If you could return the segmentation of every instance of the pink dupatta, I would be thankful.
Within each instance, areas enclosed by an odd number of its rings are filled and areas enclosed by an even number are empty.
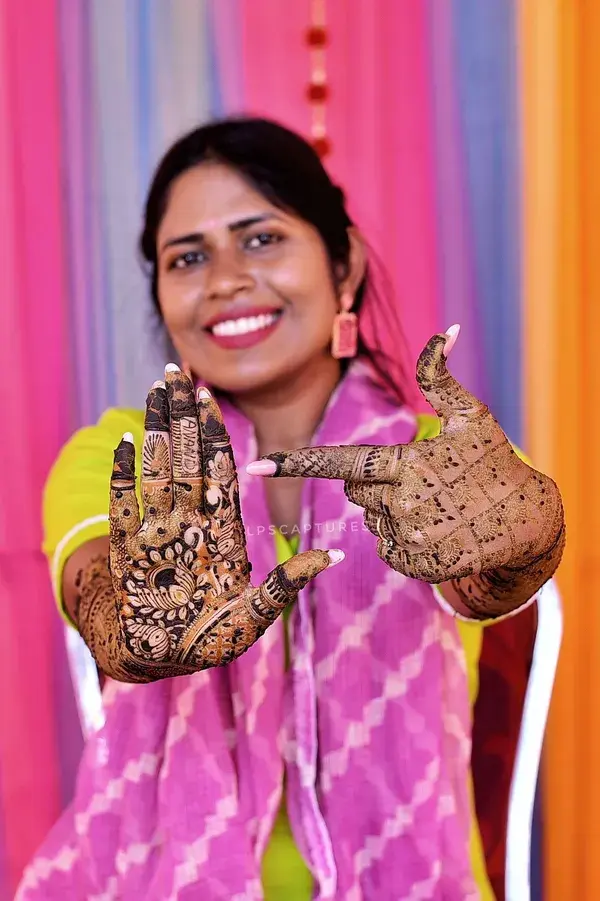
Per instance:
[[[86,745],[75,797],[24,875],[17,901],[112,901],[249,901],[262,899],[261,861],[281,799],[284,769],[287,776],[287,809],[297,842],[314,875],[317,901],[388,901],[428,899],[459,901],[478,898],[468,854],[470,815],[467,778],[470,759],[470,714],[463,652],[454,622],[437,605],[430,586],[396,574],[377,558],[375,538],[364,529],[362,511],[345,499],[342,483],[308,479],[303,486],[301,548],[343,548],[347,560],[319,576],[302,592],[290,618],[292,667],[285,673],[283,621],[277,621],[248,653],[228,667],[143,686],[110,683],[105,690],[106,724]],[[415,418],[406,408],[399,409],[376,384],[367,365],[356,361],[334,394],[313,443],[318,444],[405,444],[415,436]],[[256,584],[277,563],[262,480],[245,475],[245,465],[257,456],[252,425],[231,406],[222,404],[239,469],[242,509]]]

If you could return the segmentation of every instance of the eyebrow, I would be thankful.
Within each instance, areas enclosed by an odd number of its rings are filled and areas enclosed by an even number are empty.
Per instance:
[[[274,213],[264,213],[234,221],[227,226],[228,230],[233,233],[268,220],[281,218]],[[194,232],[168,240],[164,243],[161,250],[164,250],[169,247],[193,243],[202,243],[205,239],[205,235],[200,232]]]

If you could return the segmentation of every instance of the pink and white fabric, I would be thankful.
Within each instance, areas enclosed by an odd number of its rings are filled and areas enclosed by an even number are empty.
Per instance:
[[[210,901],[261,899],[261,861],[281,799],[284,766],[287,771],[287,807],[296,839],[315,877],[317,901],[380,901],[430,899],[457,901],[477,898],[467,850],[470,820],[467,777],[470,757],[470,715],[463,653],[454,621],[436,603],[430,586],[404,578],[378,560],[374,536],[364,530],[361,510],[346,500],[341,483],[307,479],[303,487],[301,547],[343,548],[346,562],[319,577],[301,594],[291,616],[291,668],[285,673],[283,620],[279,620],[248,653],[229,667],[143,686],[110,684],[105,691],[106,724],[87,744],[74,801],[26,872],[17,900],[188,901],[199,896]],[[318,444],[388,444],[409,442],[415,434],[415,418],[406,408],[399,409],[375,383],[366,364],[355,363],[332,399],[314,441]],[[223,404],[240,474],[242,507],[255,582],[260,581],[276,562],[262,480],[246,476],[244,467],[257,454],[252,426],[235,409]]]

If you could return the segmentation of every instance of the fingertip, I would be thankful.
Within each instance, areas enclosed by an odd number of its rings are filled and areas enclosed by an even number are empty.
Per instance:
[[[196,394],[196,398],[198,402],[213,399],[211,394],[206,387],[198,387]]]
[[[446,330],[447,341],[444,346],[444,355],[448,357],[458,338],[461,328],[460,324],[454,324]]]
[[[327,554],[330,560],[329,567],[330,568],[336,565],[341,562],[345,559],[345,554],[342,550],[338,549],[332,549],[327,551]]]
[[[180,368],[177,364],[173,363],[168,363],[165,367],[165,373],[174,373],[181,372]]]
[[[272,476],[276,474],[278,469],[277,464],[271,460],[260,460],[249,463],[246,467],[246,472],[251,475],[264,476]]]
[[[162,380],[157,380],[151,385],[152,389],[163,388],[163,390],[166,386],[165,387],[165,382]]]
[[[122,487],[128,487],[135,483],[135,451],[133,435],[129,432],[125,432],[114,452],[113,465],[111,483],[114,486],[118,484]]]

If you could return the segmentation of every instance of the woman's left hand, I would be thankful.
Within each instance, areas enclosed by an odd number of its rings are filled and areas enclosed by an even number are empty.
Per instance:
[[[469,608],[469,593],[478,595],[478,589],[459,583],[468,577],[486,575],[490,603],[484,604],[486,617],[506,612],[506,599],[512,596],[511,608],[528,599],[551,577],[559,562],[564,542],[564,519],[560,493],[554,481],[522,462],[487,407],[461,386],[446,368],[446,358],[455,336],[433,335],[418,359],[416,378],[421,391],[441,419],[441,432],[437,438],[395,446],[311,447],[269,455],[247,468],[251,474],[337,479],[344,480],[347,498],[365,508],[365,523],[378,540],[378,555],[395,570],[410,577],[432,583],[451,582],[465,596],[465,605]],[[475,598],[476,615],[485,615]]]

